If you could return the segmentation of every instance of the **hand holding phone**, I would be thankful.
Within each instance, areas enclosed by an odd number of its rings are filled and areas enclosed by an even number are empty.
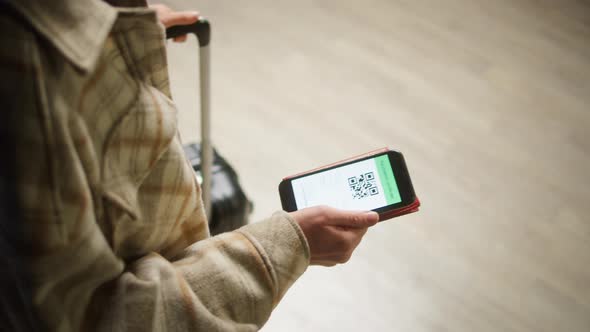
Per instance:
[[[315,265],[332,266],[338,264],[347,262],[367,231],[368,227],[375,225],[379,219],[378,214],[374,212],[358,211],[349,211],[341,210],[325,206],[317,206],[296,211],[290,213],[294,220],[298,223],[306,238],[310,249],[310,264]]]
[[[278,186],[282,204],[284,210],[290,212],[313,206],[324,205],[346,210],[371,210],[377,212],[382,220],[391,218],[418,211],[420,203],[415,194],[403,154],[386,148],[333,164],[285,178]]]

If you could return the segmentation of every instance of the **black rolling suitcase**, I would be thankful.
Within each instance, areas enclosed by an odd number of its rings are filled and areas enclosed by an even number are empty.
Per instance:
[[[206,20],[202,19],[195,23],[190,25],[170,27],[165,31],[168,39],[181,35],[193,33],[197,38],[199,46],[199,76],[201,120],[201,142],[186,144],[184,150],[193,167],[197,179],[201,185],[203,202],[208,216],[210,231],[213,235],[236,229],[247,223],[248,217],[252,210],[252,204],[245,194],[239,183],[238,175],[228,162],[213,149],[210,137],[210,71],[209,46],[211,34],[210,23]]]

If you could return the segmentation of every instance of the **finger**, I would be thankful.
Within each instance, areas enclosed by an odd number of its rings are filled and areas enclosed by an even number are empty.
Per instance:
[[[349,247],[353,249],[357,247],[366,233],[368,229],[369,228],[347,228],[341,232],[344,232],[342,233],[341,233],[344,238],[347,242],[349,246]]]
[[[346,227],[357,228],[364,228],[372,226],[376,224],[379,220],[379,216],[376,212],[372,211],[364,212],[356,211],[332,210],[332,216],[330,216],[329,221],[331,225]]]
[[[152,9],[156,10],[156,12],[161,13],[166,12],[170,12],[171,10],[168,6],[161,4],[150,4],[148,7]]]
[[[364,227],[366,228],[349,228],[348,231],[353,234],[355,235],[355,237],[359,238],[359,239],[363,237],[366,233],[368,231],[368,227]]]
[[[181,35],[183,36],[178,36],[173,38],[174,43],[175,42],[177,42],[181,43],[186,41],[187,39],[187,35]]]
[[[338,264],[334,261],[324,260],[315,260],[311,262],[310,261],[310,265],[318,265],[326,267],[332,267]]]
[[[162,23],[166,26],[164,27],[169,27],[177,25],[187,25],[196,22],[199,18],[199,13],[192,11],[187,11],[183,12],[177,12],[169,13],[164,17]]]
[[[318,257],[314,257],[314,259],[310,262],[312,265],[333,266],[338,264],[342,264],[348,258],[350,258],[345,254],[341,253],[337,253],[335,254],[329,255],[325,255]]]
[[[345,233],[346,235],[344,236],[353,236],[358,237],[358,236],[362,237],[367,232],[368,228],[369,227],[352,227],[336,225],[331,225],[328,227],[332,227],[337,230],[339,234]]]

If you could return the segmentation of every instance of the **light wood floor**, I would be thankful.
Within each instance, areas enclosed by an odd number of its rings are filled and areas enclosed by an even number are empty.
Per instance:
[[[212,61],[215,146],[238,168],[244,186],[256,205],[253,220],[260,220],[280,208],[277,189],[281,177],[386,145],[405,153],[417,192],[424,204],[420,213],[374,226],[348,264],[330,269],[311,267],[288,293],[263,330],[272,331],[590,331],[590,75],[590,3],[581,1],[483,0],[354,1],[350,0],[298,1],[255,0],[245,1],[211,0],[198,2],[179,0],[167,2],[178,9],[198,9],[213,21]],[[196,50],[192,45],[169,45],[174,95],[181,108],[181,129],[185,141],[199,136],[194,96],[197,65]]]

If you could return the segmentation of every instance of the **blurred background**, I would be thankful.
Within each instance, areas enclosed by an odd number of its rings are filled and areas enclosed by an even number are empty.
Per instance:
[[[256,205],[252,221],[262,220],[280,207],[277,185],[285,176],[388,145],[404,153],[423,208],[419,213],[384,222],[371,229],[348,264],[331,268],[310,267],[280,303],[262,331],[590,331],[590,65],[590,4],[585,1],[480,0],[416,1],[370,0],[280,1],[172,0],[163,2],[178,10],[197,9],[212,21],[212,100],[214,145],[238,170],[243,186]],[[194,39],[185,44],[168,43],[173,95],[180,107],[179,122],[184,141],[199,140],[198,108],[196,102],[198,59]]]

